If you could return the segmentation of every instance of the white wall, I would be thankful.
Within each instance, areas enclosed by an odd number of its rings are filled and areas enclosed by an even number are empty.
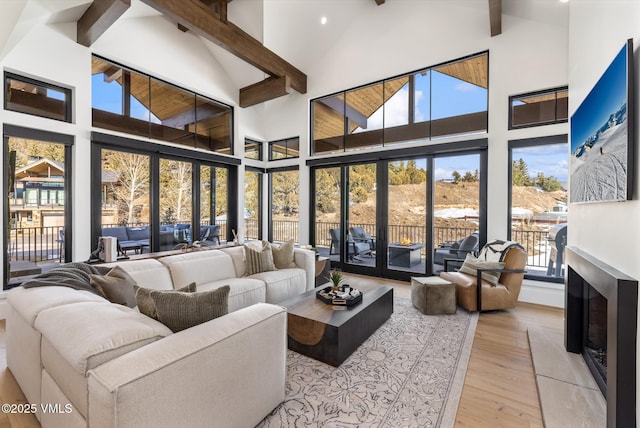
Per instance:
[[[570,102],[569,111],[570,115],[575,111],[627,40],[633,38],[634,50],[635,106],[637,109],[640,90],[637,77],[640,68],[640,55],[638,49],[640,45],[640,2],[616,0],[606,1],[572,0],[570,5],[569,70]],[[640,264],[638,260],[640,253],[640,202],[638,198],[640,187],[640,174],[636,173],[633,200],[624,202],[608,203],[570,204],[569,212],[568,244],[579,248],[632,277],[640,280]],[[640,381],[636,378],[636,409],[640,399]],[[636,149],[635,164],[639,166],[640,152],[636,135],[635,145]],[[636,124],[640,123],[639,119],[640,111],[636,110],[635,115]],[[637,352],[638,357],[640,362],[640,352]]]

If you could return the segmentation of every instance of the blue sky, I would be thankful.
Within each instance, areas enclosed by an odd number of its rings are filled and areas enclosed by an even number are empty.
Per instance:
[[[598,128],[605,124],[611,114],[618,110],[626,102],[627,64],[627,49],[626,44],[621,50],[571,118],[571,152],[574,153],[576,148],[585,142],[587,138],[594,134]]]

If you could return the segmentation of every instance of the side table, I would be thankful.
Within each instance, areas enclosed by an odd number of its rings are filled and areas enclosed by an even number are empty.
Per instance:
[[[426,315],[455,314],[457,308],[456,304],[455,285],[449,281],[436,276],[429,277],[411,277],[411,298],[413,305]]]

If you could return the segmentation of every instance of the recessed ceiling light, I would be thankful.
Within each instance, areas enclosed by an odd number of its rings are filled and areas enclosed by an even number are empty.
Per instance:
[[[562,3],[567,3],[570,1],[568,0],[558,0]]]
[[[322,16],[320,20],[321,24],[324,25],[327,23],[327,18],[326,16]]]

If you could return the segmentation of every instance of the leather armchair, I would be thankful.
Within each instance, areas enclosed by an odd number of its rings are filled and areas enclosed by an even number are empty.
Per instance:
[[[475,276],[459,272],[440,272],[440,277],[455,284],[457,304],[469,311],[485,311],[514,308],[517,302],[525,272],[524,268],[527,261],[527,252],[523,248],[515,246],[509,248],[503,257],[504,269],[491,269],[490,272],[501,273],[498,282],[495,286],[481,278],[482,273],[490,270],[478,269]]]

